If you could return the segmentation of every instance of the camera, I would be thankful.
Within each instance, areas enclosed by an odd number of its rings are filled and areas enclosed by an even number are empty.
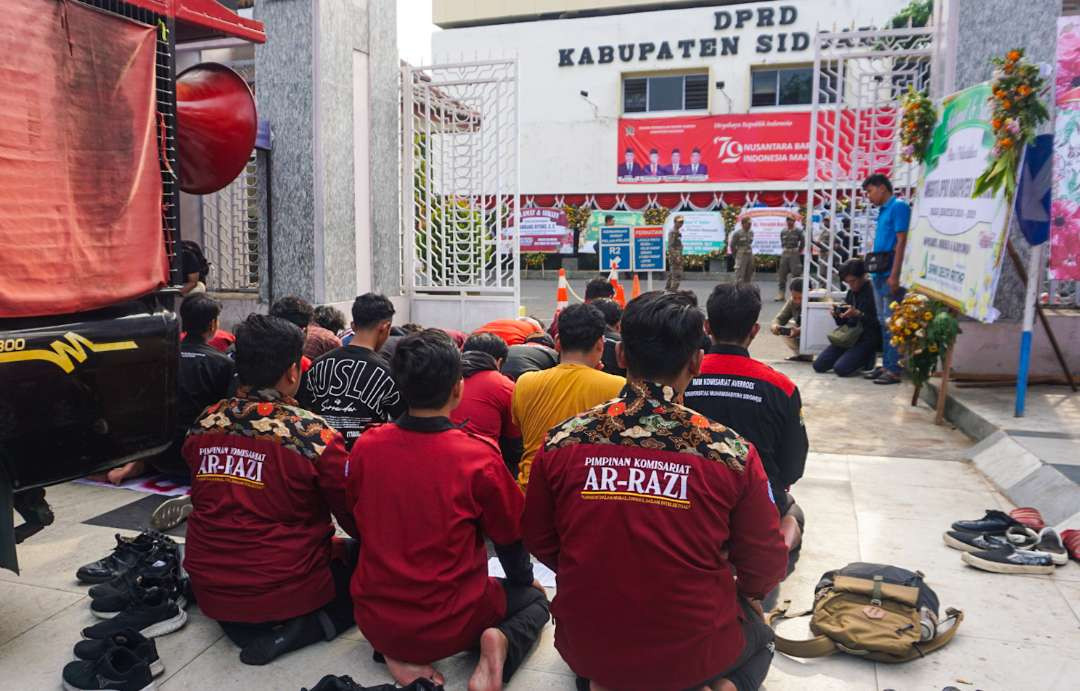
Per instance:
[[[792,328],[789,326],[782,326],[778,328],[778,332],[777,330],[778,335],[784,336],[788,336],[792,335]]]

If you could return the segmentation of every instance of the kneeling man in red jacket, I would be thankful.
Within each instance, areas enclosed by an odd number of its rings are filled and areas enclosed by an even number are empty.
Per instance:
[[[714,691],[748,691],[760,687],[771,664],[773,634],[762,619],[761,600],[786,573],[787,553],[765,472],[754,448],[734,431],[681,405],[681,395],[702,364],[700,347],[704,318],[692,297],[678,292],[649,292],[628,303],[622,319],[622,341],[615,350],[628,375],[621,396],[557,425],[549,433],[532,467],[523,524],[527,548],[557,573],[555,646],[573,671],[597,689],[624,691],[673,691],[708,688]]]
[[[363,546],[352,584],[356,622],[374,648],[384,654],[395,681],[405,687],[422,676],[443,684],[443,679],[430,663],[480,645],[481,658],[468,686],[469,691],[500,690],[532,648],[549,617],[548,602],[542,586],[534,580],[531,562],[521,540],[520,523],[524,499],[493,441],[465,431],[452,423],[449,415],[463,397],[462,356],[445,332],[429,329],[402,339],[395,352],[391,367],[409,411],[392,423],[369,428],[352,447],[347,482],[348,497]],[[507,578],[489,578],[484,535],[492,540]]]
[[[345,503],[345,472],[347,457],[342,436],[316,415],[300,408],[293,398],[299,385],[304,334],[298,327],[279,317],[252,315],[236,330],[236,367],[240,383],[236,395],[209,406],[195,422],[181,451],[191,470],[193,511],[188,522],[185,563],[200,609],[220,623],[227,636],[241,647],[240,660],[248,664],[265,664],[288,651],[337,636],[354,623],[348,585],[356,559],[355,541],[333,541],[332,513],[345,531],[355,535],[354,523]]]

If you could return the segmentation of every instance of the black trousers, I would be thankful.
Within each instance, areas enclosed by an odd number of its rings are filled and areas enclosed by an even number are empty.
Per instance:
[[[550,604],[545,594],[530,586],[513,585],[504,579],[499,579],[506,596],[506,614],[503,620],[496,626],[508,639],[508,651],[503,670],[503,682],[507,682],[520,666],[536,643],[543,628],[550,619]]]
[[[321,624],[324,640],[331,640],[354,625],[354,611],[350,591],[350,582],[358,560],[359,552],[359,544],[354,540],[345,540],[346,545],[341,559],[332,559],[329,566],[334,584],[335,592],[333,600],[318,610],[301,616],[306,617],[315,616]],[[226,636],[238,646],[243,649],[254,640],[271,632],[277,627],[287,623],[292,620],[252,623],[228,622],[218,621]]]
[[[724,672],[691,687],[686,691],[698,691],[704,686],[726,679],[732,682],[739,691],[756,691],[763,683],[768,673],[773,655],[774,632],[743,598],[739,597],[738,601],[745,617],[740,623],[744,638],[744,646],[735,662]],[[581,677],[576,678],[576,687],[578,691],[590,691],[590,681]]]
[[[830,344],[817,356],[812,365],[814,370],[819,373],[826,373],[832,368],[838,376],[845,377],[853,375],[862,367],[868,365],[873,365],[876,359],[876,344],[873,340],[863,339],[847,350]]]

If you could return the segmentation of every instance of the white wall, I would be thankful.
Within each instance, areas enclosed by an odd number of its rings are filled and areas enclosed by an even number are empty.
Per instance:
[[[616,184],[618,118],[621,114],[621,75],[707,67],[710,71],[710,114],[750,112],[751,65],[812,65],[814,55],[812,38],[816,31],[845,26],[881,26],[909,0],[790,0],[579,19],[557,20],[444,30],[433,35],[433,54],[435,63],[517,56],[520,62],[522,194],[668,192],[737,189],[791,189],[794,183],[628,184]],[[740,29],[716,30],[715,12],[770,9],[777,13],[784,5],[796,8],[798,18],[788,26],[757,27],[757,15]],[[685,39],[718,39],[738,37],[738,54],[703,58],[696,43],[690,58],[684,58],[676,42]],[[777,38],[771,53],[757,53],[756,48],[759,35],[801,32],[811,35],[811,47],[801,52],[777,52]],[[669,60],[648,59],[623,62],[617,57],[619,44],[667,41],[675,56]],[[559,67],[559,48],[574,48],[575,61],[587,45],[595,61],[599,45],[616,46],[616,57],[612,63]],[[774,108],[756,108],[752,111],[808,110],[809,106]],[[730,103],[713,85],[722,80]],[[588,101],[578,92],[588,91]]]

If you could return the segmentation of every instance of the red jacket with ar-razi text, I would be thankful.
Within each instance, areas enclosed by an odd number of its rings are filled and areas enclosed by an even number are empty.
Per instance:
[[[405,414],[393,423],[370,427],[352,447],[347,490],[363,546],[351,586],[357,625],[375,649],[392,658],[426,664],[477,645],[484,629],[496,625],[505,615],[507,605],[505,589],[489,575],[485,535],[494,543],[510,583],[527,587],[532,581],[532,566],[521,542],[520,521],[524,498],[492,441],[457,428],[446,417],[420,418]]]
[[[763,468],[755,450],[734,432],[674,402],[674,390],[657,385],[627,384],[619,398],[581,414],[552,429],[533,465],[522,526],[528,551],[557,572],[557,593],[553,603],[556,647],[574,672],[605,687],[629,691],[674,691],[699,685],[728,670],[744,646],[737,595],[761,599],[786,573],[787,553]]]
[[[208,407],[190,430],[182,452],[191,470],[193,511],[188,521],[185,562],[199,606],[209,616],[220,621],[257,623],[281,620],[312,612],[333,600],[334,588],[329,567],[334,515],[344,530],[355,535],[353,520],[345,505],[345,469],[347,458],[342,436],[317,416],[298,407],[294,401],[272,390],[246,391]]]

